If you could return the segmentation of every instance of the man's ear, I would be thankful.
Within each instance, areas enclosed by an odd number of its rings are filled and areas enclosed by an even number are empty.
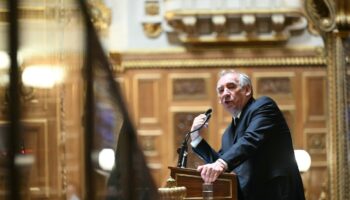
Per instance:
[[[245,87],[245,91],[246,89],[245,94],[246,96],[250,96],[252,93],[252,88],[250,87]]]
[[[249,90],[246,92],[246,96],[250,96],[251,94],[251,90]]]

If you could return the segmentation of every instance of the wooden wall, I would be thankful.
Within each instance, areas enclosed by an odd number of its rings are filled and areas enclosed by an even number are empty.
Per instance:
[[[323,190],[327,190],[327,165],[326,136],[327,132],[326,109],[327,96],[326,89],[326,69],[323,64],[305,63],[298,63],[293,61],[294,65],[287,62],[289,58],[281,59],[281,64],[275,64],[270,66],[257,64],[250,66],[229,65],[219,66],[211,61],[202,66],[202,62],[184,62],[188,57],[183,59],[170,55],[173,60],[164,60],[164,56],[146,56],[151,60],[161,59],[168,64],[176,63],[183,67],[144,67],[125,68],[114,75],[116,80],[120,83],[128,109],[138,133],[139,142],[147,159],[148,165],[158,186],[162,187],[169,176],[168,166],[175,166],[178,158],[176,151],[182,141],[184,136],[189,130],[194,116],[205,111],[209,108],[213,108],[213,114],[209,127],[205,132],[205,137],[217,150],[220,146],[222,132],[230,121],[230,116],[226,114],[218,102],[215,90],[218,72],[224,68],[236,69],[245,72],[252,78],[255,98],[266,94],[275,99],[283,112],[291,129],[295,149],[306,149],[312,156],[312,166],[310,170],[302,175],[309,200],[318,200]],[[46,89],[23,88],[22,110],[23,136],[26,148],[35,154],[36,161],[30,169],[28,181],[26,187],[26,194],[33,199],[63,199],[68,194],[66,190],[73,187],[78,196],[83,198],[85,179],[84,175],[83,130],[82,118],[84,98],[81,71],[73,67],[81,65],[78,56],[65,63],[70,74],[65,84]],[[0,89],[2,99],[0,107],[0,130],[6,130],[6,116],[7,108],[5,87]],[[6,173],[4,166],[0,164],[0,196],[6,189]],[[188,167],[195,167],[204,162],[190,151]],[[128,61],[111,58],[114,67],[123,66],[138,59],[137,55]],[[103,194],[106,176],[97,175],[96,184]],[[45,62],[45,58],[32,59],[34,63]],[[249,58],[244,58],[243,62],[249,62]],[[47,58],[53,62],[56,58]],[[201,56],[208,57],[204,52]]]
[[[176,150],[180,145],[185,134],[189,131],[193,117],[200,113],[204,113],[209,108],[213,108],[213,113],[208,130],[204,134],[214,148],[219,149],[221,141],[221,134],[230,121],[230,117],[222,108],[218,102],[215,90],[218,72],[222,69],[214,67],[200,67],[183,69],[172,68],[162,69],[128,69],[118,75],[117,79],[124,91],[126,102],[138,131],[139,141],[147,158],[149,166],[158,185],[162,187],[169,176],[168,166],[176,166],[177,156]],[[327,182],[326,147],[326,72],[324,66],[276,66],[272,67],[260,66],[253,67],[230,67],[247,73],[252,79],[255,97],[267,95],[275,99],[283,112],[292,132],[293,141],[295,149],[306,149],[312,157],[312,166],[310,170],[302,175],[309,200],[315,200],[319,198],[324,186]],[[188,167],[195,167],[203,162],[190,152]]]
[[[83,185],[84,181],[83,143],[82,108],[83,97],[80,72],[76,67],[80,66],[78,57],[67,59],[67,63],[59,63],[57,57],[53,56],[41,56],[39,57],[33,57],[24,63],[20,71],[32,64],[49,64],[54,65],[58,63],[69,72],[65,83],[49,88],[37,88],[21,85],[19,92],[21,105],[20,110],[20,126],[18,153],[22,153],[23,156],[31,159],[29,163],[25,165],[17,165],[20,173],[21,189],[22,199],[60,199],[65,198],[67,188],[73,188],[80,195],[83,191]],[[7,85],[0,87],[0,139],[1,143],[0,166],[0,199],[5,199],[8,191],[8,184],[7,180],[11,179],[7,170],[6,164],[7,160],[6,153],[7,149],[5,136],[8,129],[8,98]],[[24,148],[25,152],[20,152],[21,148]],[[6,72],[1,72],[1,74],[6,74]]]

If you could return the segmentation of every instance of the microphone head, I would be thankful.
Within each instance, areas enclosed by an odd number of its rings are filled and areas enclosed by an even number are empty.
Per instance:
[[[212,109],[210,108],[204,113],[206,116],[211,115],[212,111]]]

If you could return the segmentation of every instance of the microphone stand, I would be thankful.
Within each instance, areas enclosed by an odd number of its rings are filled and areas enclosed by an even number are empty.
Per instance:
[[[186,134],[184,139],[181,145],[182,146],[177,149],[177,153],[179,154],[178,160],[177,167],[184,168],[186,168],[187,164],[188,146],[187,144],[191,133],[198,131],[207,123],[211,116],[209,113],[206,119],[202,125],[198,128],[194,130],[189,132]]]

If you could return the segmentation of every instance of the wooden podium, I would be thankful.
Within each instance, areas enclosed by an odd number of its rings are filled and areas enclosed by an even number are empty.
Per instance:
[[[171,173],[171,177],[176,180],[177,186],[185,186],[187,190],[187,194],[185,199],[190,200],[198,200],[203,199],[203,190],[202,186],[204,182],[201,177],[199,172],[194,169],[187,168],[169,167]],[[237,179],[235,174],[231,173],[224,173],[219,176],[217,180],[213,184],[213,198],[211,199],[218,200],[237,200]]]

